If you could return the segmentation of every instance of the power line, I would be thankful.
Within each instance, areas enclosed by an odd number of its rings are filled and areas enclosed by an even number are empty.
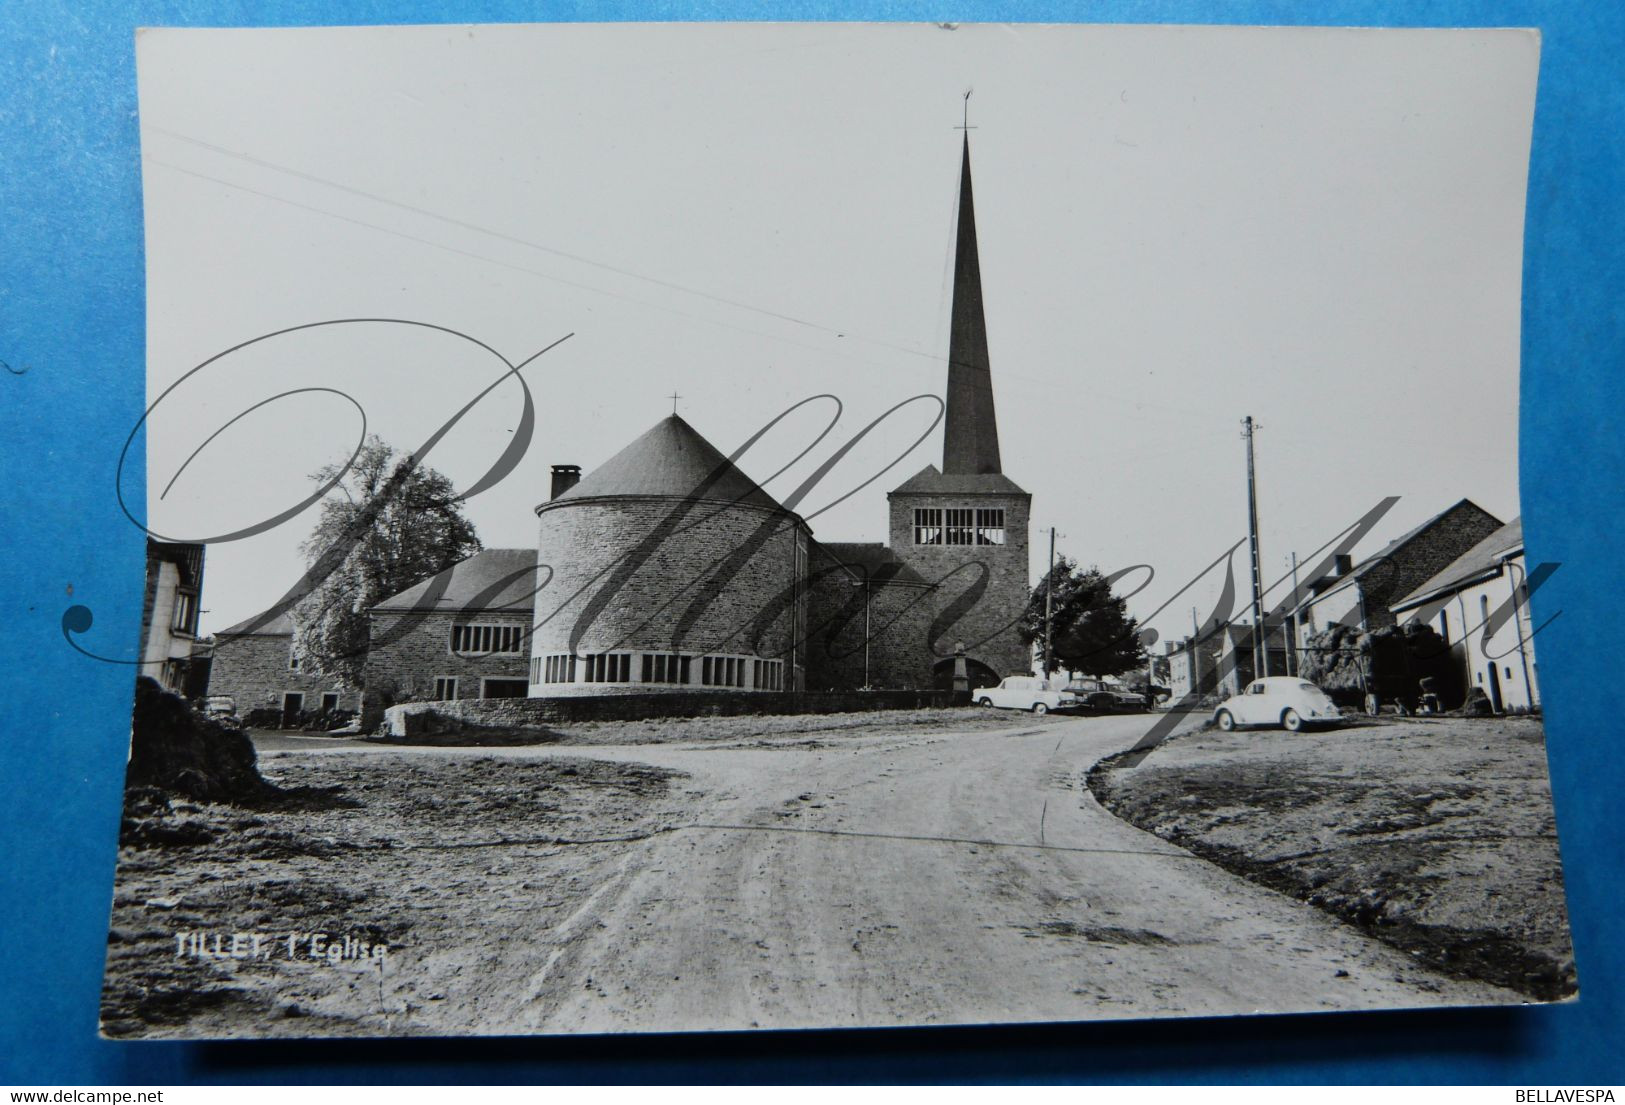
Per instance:
[[[604,271],[830,335],[838,339],[858,341],[942,365],[947,363],[946,356],[854,332],[850,329],[826,325],[611,264],[391,198],[162,127],[148,125],[147,129],[220,155],[453,226]],[[892,367],[845,352],[803,343],[790,338],[734,325],[521,266],[356,218],[150,157],[149,163],[279,203],[565,285],[732,330],[871,365]],[[994,369],[993,375],[1002,379],[1019,380],[1050,389],[1066,388],[1068,383]],[[1148,416],[1177,413],[1207,420],[1211,413],[1160,402],[1148,412]],[[1137,407],[1149,407],[1141,398],[1120,395],[1090,387],[1089,396]]]

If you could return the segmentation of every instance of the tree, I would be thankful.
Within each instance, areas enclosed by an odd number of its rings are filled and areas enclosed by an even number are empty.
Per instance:
[[[444,570],[478,552],[482,546],[450,479],[433,469],[414,465],[412,456],[402,456],[373,434],[322,506],[318,523],[300,548],[309,566],[343,557],[292,610],[295,653],[303,670],[338,679],[345,687],[360,688],[369,638],[368,611],[377,603]],[[341,465],[327,465],[312,475],[313,482],[326,483],[338,476]]]
[[[1025,642],[1038,642],[1040,661],[1044,661],[1043,651],[1045,598],[1053,586],[1052,633],[1055,667],[1096,676],[1114,676],[1143,665],[1146,658],[1136,620],[1127,614],[1125,598],[1111,594],[1110,584],[1096,567],[1080,570],[1074,560],[1063,556],[1033,590],[1019,630]]]

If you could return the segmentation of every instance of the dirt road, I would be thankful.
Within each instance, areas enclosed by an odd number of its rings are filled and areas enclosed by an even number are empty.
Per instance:
[[[594,754],[684,771],[702,799],[667,831],[631,846],[601,882],[538,943],[516,932],[498,938],[522,950],[526,978],[488,973],[476,998],[483,1013],[518,1031],[587,1031],[956,1023],[1414,1006],[1521,1000],[1511,992],[1445,978],[1307,906],[1243,881],[1118,820],[1097,805],[1080,778],[1090,765],[1144,733],[1144,717],[1034,720],[1016,731],[740,747],[599,749]]]
[[[212,844],[130,847],[122,858],[103,1024],[114,1035],[210,1036],[594,1032],[1032,1021],[1517,1002],[1517,993],[1445,976],[1311,907],[1243,880],[1125,823],[1096,804],[1082,777],[1102,757],[1130,746],[1146,729],[1146,717],[1039,718],[977,711],[958,732],[923,725],[761,734],[669,744],[410,749],[296,736],[265,742],[261,768],[282,786],[340,785],[345,805],[310,812],[186,813],[212,827]],[[278,932],[287,926],[389,940],[388,962],[311,962],[310,956],[198,960],[177,930]]]

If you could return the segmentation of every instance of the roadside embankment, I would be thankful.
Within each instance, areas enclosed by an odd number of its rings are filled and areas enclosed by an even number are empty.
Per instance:
[[[1199,730],[1162,744],[1136,768],[1118,766],[1121,756],[1108,757],[1090,771],[1087,782],[1098,801],[1118,816],[1239,875],[1318,906],[1441,969],[1513,988],[1545,1001],[1571,996],[1576,984],[1541,721],[1530,718],[1470,719],[1432,718],[1376,723],[1318,732]]]

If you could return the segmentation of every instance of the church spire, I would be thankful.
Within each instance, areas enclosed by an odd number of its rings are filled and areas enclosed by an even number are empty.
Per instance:
[[[977,474],[1000,473],[1001,467],[977,249],[967,126],[963,151],[959,203],[946,402],[943,474]]]

